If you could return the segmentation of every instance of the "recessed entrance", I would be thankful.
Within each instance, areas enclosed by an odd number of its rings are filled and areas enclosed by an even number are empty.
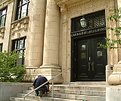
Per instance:
[[[72,59],[71,57],[72,63],[71,61],[72,65],[71,74],[72,81],[96,81],[96,80],[100,81],[105,80],[105,67],[107,63],[107,50],[103,48],[100,47],[100,44],[105,44],[106,40],[105,41],[106,35],[105,24],[104,15],[104,11],[99,11],[101,12],[98,12],[91,14],[85,16],[85,19],[89,19],[86,23],[85,21],[85,25],[83,28],[79,25],[78,21],[79,22],[82,17],[80,17],[72,19],[72,33],[71,31],[72,39]],[[92,18],[94,19],[90,20],[90,16],[94,16]],[[97,23],[95,21],[96,19]],[[83,21],[82,25],[84,23]],[[74,26],[78,25],[77,26],[77,27]]]

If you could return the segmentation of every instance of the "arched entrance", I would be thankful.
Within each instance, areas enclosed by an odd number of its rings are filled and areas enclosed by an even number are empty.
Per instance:
[[[104,11],[100,11],[94,13],[72,19],[72,28],[71,32],[72,40],[72,63],[72,70],[71,68],[72,81],[83,81],[101,80],[105,80],[105,66],[107,63],[107,54],[106,49],[100,47],[100,44],[105,44],[106,40],[105,41],[106,36],[105,19],[105,13]],[[80,24],[82,20],[85,20],[85,22],[83,22],[83,25]]]

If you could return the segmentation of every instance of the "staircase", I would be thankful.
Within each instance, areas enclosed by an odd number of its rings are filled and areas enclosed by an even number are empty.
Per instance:
[[[26,97],[25,101],[106,101],[105,99],[105,95],[106,87],[105,82],[70,82],[72,83],[64,84],[58,84],[54,85],[54,98],[51,97],[52,93],[48,94],[48,96],[40,98],[40,97],[37,96],[36,97],[34,92],[28,96]],[[31,86],[30,89],[23,92],[24,93],[19,93],[17,97],[12,97],[11,96],[10,101],[24,101],[22,97],[33,89],[32,88]]]

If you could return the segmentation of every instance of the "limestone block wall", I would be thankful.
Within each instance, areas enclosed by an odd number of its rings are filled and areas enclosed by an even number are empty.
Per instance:
[[[7,82],[9,83],[4,82],[0,82],[0,101],[9,101],[10,97],[14,97],[18,95],[17,94],[22,92],[30,88],[28,87],[31,87],[33,85],[30,83],[13,83]]]

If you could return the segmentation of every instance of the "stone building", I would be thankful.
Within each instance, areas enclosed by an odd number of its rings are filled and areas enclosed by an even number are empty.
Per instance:
[[[114,49],[110,50],[99,47],[99,43],[105,43],[105,37],[113,38],[113,35],[108,35],[109,31],[105,28],[111,24],[107,21],[107,17],[115,10],[113,9],[119,8],[121,4],[121,0],[0,0],[0,51],[10,51],[14,50],[18,51],[24,55],[20,57],[19,64],[25,64],[26,68],[26,75],[25,80],[32,80],[36,75],[40,74],[45,75],[49,80],[53,77],[62,72],[62,75],[56,78],[55,82],[59,83],[63,82],[88,81],[105,81],[106,74],[105,72],[107,64],[112,65],[118,63],[121,59],[120,49]]]

